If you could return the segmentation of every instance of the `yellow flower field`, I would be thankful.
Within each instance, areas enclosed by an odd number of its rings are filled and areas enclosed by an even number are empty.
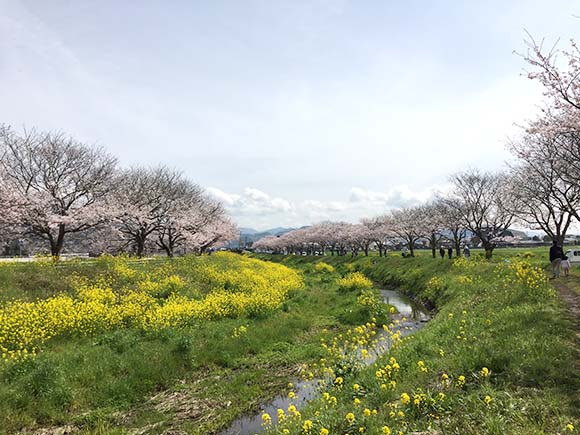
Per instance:
[[[9,302],[0,307],[0,353],[4,360],[21,359],[37,353],[42,343],[54,337],[65,335],[89,335],[102,331],[123,328],[157,329],[184,326],[196,321],[222,318],[262,315],[279,308],[291,291],[302,287],[302,278],[298,273],[282,265],[256,260],[229,253],[219,253],[208,257],[191,257],[174,260],[153,268],[148,267],[146,273],[139,269],[139,263],[125,258],[106,258],[109,273],[91,280],[84,277],[75,277],[75,294],[62,294],[44,299],[28,302],[18,300]]]

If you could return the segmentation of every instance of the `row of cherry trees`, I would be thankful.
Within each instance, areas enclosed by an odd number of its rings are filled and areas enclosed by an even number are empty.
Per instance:
[[[540,116],[526,122],[518,136],[509,142],[508,147],[515,158],[506,171],[494,173],[471,170],[453,175],[450,179],[452,188],[429,204],[397,210],[372,219],[364,219],[358,224],[326,222],[288,233],[280,237],[269,237],[256,242],[255,248],[277,252],[308,252],[317,251],[344,254],[348,251],[355,255],[361,252],[367,254],[370,247],[375,247],[381,255],[389,245],[405,244],[413,256],[415,245],[420,241],[425,242],[432,248],[432,255],[443,240],[454,247],[457,255],[467,235],[477,237],[489,259],[498,241],[506,237],[506,231],[513,223],[543,231],[553,240],[562,243],[572,224],[580,220],[580,50],[573,40],[568,50],[559,50],[555,47],[548,51],[530,38],[527,51],[523,57],[531,69],[528,73],[529,78],[543,85],[545,97]]]
[[[361,253],[368,255],[370,249],[375,248],[381,256],[390,247],[407,246],[410,255],[414,256],[415,247],[420,244],[429,246],[434,258],[438,247],[446,245],[454,248],[456,255],[460,255],[462,246],[475,238],[485,250],[488,259],[499,241],[508,241],[511,236],[507,230],[514,222],[523,222],[518,216],[524,212],[523,202],[514,187],[512,175],[503,173],[488,173],[475,170],[471,170],[451,176],[452,186],[450,191],[426,204],[393,210],[383,215],[368,219],[363,219],[357,224],[341,222],[325,222],[292,231],[281,236],[269,236],[254,243],[254,249],[282,253],[311,253],[316,252],[343,255],[349,252],[354,255]],[[555,228],[552,224],[551,234],[556,234]]]
[[[116,158],[101,148],[88,146],[60,133],[32,131],[18,133],[8,126],[0,126],[0,238],[5,241],[17,238],[26,240],[31,244],[42,242],[56,258],[61,255],[67,241],[80,240],[94,252],[129,251],[141,256],[147,251],[162,250],[172,257],[178,249],[202,252],[219,243],[235,238],[237,230],[220,203],[212,199],[198,186],[177,171],[165,167],[120,169]]]
[[[342,255],[349,253],[354,256],[360,254],[368,255],[371,248],[378,250],[380,257],[389,249],[403,245],[409,247],[409,254],[413,256],[416,245],[420,242],[428,243],[432,250],[432,255],[436,256],[436,248],[442,244],[453,246],[458,256],[468,233],[455,209],[445,200],[439,199],[428,204],[395,210],[380,216],[362,220],[357,224],[342,222],[324,222],[289,232],[280,236],[268,236],[254,243],[253,249],[278,253],[303,253],[312,254],[316,252],[321,254]]]

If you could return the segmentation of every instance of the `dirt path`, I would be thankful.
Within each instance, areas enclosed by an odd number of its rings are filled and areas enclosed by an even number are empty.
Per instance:
[[[576,330],[577,344],[580,344],[580,276],[570,276],[568,277],[564,277],[558,278],[552,281],[554,287],[558,290],[560,295],[565,302],[568,308],[568,313],[570,320],[572,320],[576,326]]]

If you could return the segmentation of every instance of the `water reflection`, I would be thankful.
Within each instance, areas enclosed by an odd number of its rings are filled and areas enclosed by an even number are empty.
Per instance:
[[[269,414],[274,425],[278,423],[277,410],[282,409],[286,410],[289,405],[294,405],[298,409],[319,395],[320,388],[327,383],[321,379],[315,379],[306,381],[298,381],[293,384],[296,397],[291,399],[286,395],[277,396],[273,400],[262,406],[262,411],[258,414],[242,417],[234,421],[228,429],[221,431],[219,435],[250,435],[262,433],[262,416],[264,412]],[[393,320],[399,320],[398,326],[401,336],[406,336],[411,334],[422,327],[429,319],[427,312],[424,308],[413,302],[408,298],[395,290],[380,290],[384,302],[394,306],[398,310],[398,314],[392,316]],[[377,343],[364,362],[368,365],[374,363],[379,356],[388,351],[390,344],[387,332],[380,328],[377,332]]]

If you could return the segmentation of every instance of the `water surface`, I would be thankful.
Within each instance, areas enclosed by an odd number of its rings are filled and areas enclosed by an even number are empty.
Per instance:
[[[290,405],[294,405],[298,410],[309,401],[317,397],[320,393],[320,387],[327,383],[321,379],[299,380],[293,383],[296,398],[291,399],[286,395],[279,395],[261,407],[262,411],[258,414],[245,416],[236,419],[229,428],[221,431],[219,435],[250,435],[262,433],[262,416],[264,412],[269,414],[274,425],[278,423],[277,410],[282,409],[286,410]],[[399,313],[392,316],[393,321],[398,320],[395,330],[399,330],[401,336],[407,336],[421,328],[429,319],[429,315],[425,309],[408,298],[395,290],[380,290],[384,302],[394,306]],[[370,349],[369,355],[363,362],[368,365],[372,364],[378,357],[387,352],[390,346],[389,334],[381,328],[377,330],[377,342],[374,349]]]

